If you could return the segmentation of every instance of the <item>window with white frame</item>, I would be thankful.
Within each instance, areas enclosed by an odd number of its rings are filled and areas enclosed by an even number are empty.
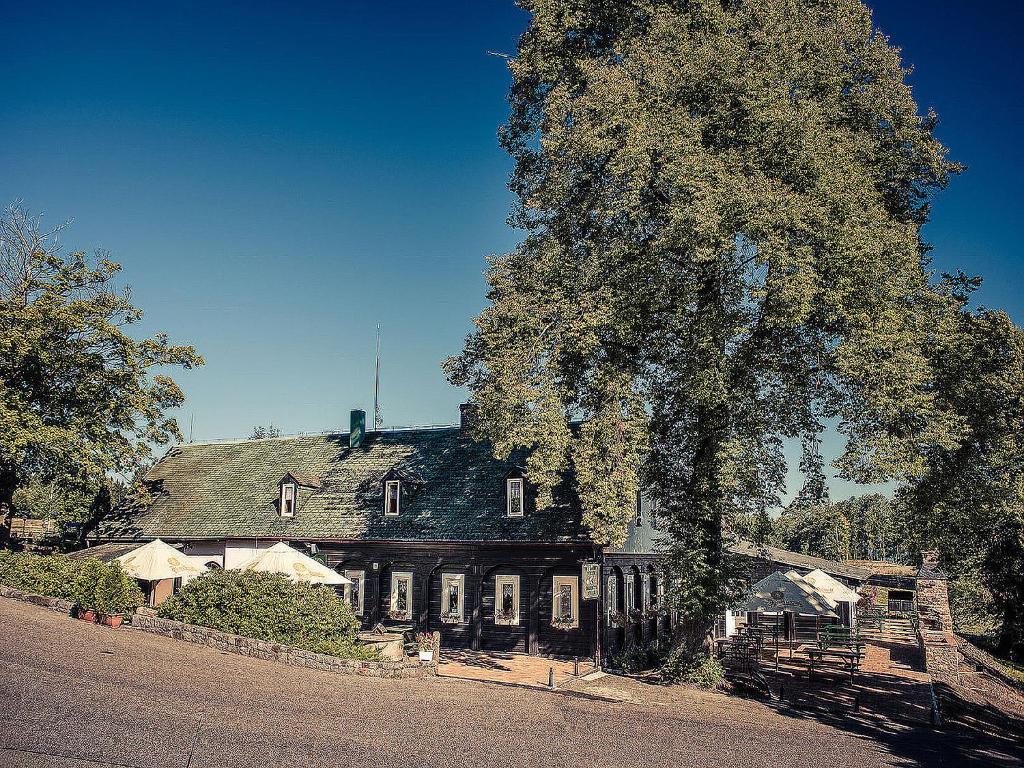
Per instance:
[[[398,516],[400,508],[401,484],[399,480],[388,480],[385,484],[385,497],[384,514],[388,516]]]
[[[627,573],[625,576],[624,583],[625,611],[628,613],[635,608],[635,588],[634,573]]]
[[[579,627],[578,604],[578,576],[554,576],[552,586],[552,626],[561,629],[570,629]]]
[[[280,496],[280,515],[283,517],[293,517],[295,512],[296,492],[296,484],[288,482],[281,485]]]
[[[495,579],[495,624],[512,626],[520,624],[520,577],[516,575],[497,575]]]
[[[350,605],[355,615],[359,616],[363,615],[365,572],[361,570],[345,570],[344,575],[353,583],[344,585],[344,598]]]
[[[507,517],[522,517],[524,514],[524,480],[521,478],[511,478],[507,480],[506,496],[507,500]]]
[[[391,579],[391,591],[390,618],[397,620],[411,620],[413,616],[413,577],[411,572],[393,572]]]
[[[465,578],[463,574],[443,574],[441,582],[441,619],[443,623],[455,624],[462,623],[464,612],[464,591]]]

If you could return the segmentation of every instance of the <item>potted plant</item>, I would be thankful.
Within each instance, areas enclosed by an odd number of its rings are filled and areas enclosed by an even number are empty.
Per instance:
[[[81,620],[91,623],[97,623],[97,612],[91,608],[86,608],[81,605],[76,605],[76,617]]]
[[[516,613],[514,608],[508,607],[510,608],[501,608],[495,611],[495,619],[497,623],[511,624],[515,619]]]
[[[72,591],[74,601],[76,605],[75,609],[77,618],[92,623],[97,622],[97,590],[106,566],[99,560],[92,558],[87,558],[83,563],[76,576]]]
[[[106,566],[95,588],[95,605],[101,623],[112,628],[120,627],[125,614],[134,611],[142,602],[141,592],[137,586],[122,570],[119,563],[115,561]]]
[[[433,638],[431,634],[427,633],[419,633],[416,637],[416,642],[418,649],[418,654],[420,662],[429,663],[433,661]]]
[[[551,625],[554,628],[563,631],[567,631],[575,628],[575,623],[572,617],[557,617],[552,620]]]
[[[612,611],[609,615],[608,621],[611,627],[620,628],[625,626],[627,622],[627,616],[621,611]]]
[[[442,622],[448,624],[456,624],[461,623],[461,616],[456,613],[446,612],[448,613],[442,613],[440,617]]]

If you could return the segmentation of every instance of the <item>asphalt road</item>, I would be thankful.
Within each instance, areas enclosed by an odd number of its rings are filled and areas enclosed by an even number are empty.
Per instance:
[[[632,766],[639,768],[702,766],[811,768],[934,765],[993,765],[993,755],[973,754],[971,741],[925,729],[844,720],[836,725],[720,694],[680,691],[677,700],[639,705],[498,685],[451,680],[393,681],[320,673],[227,654],[127,629],[112,630],[72,620],[39,608],[0,597],[0,766],[51,766],[77,768],[100,765],[200,768],[207,766],[378,766],[423,768],[465,766]]]

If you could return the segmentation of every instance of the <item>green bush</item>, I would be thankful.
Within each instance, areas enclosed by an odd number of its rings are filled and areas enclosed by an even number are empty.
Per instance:
[[[173,597],[160,606],[157,613],[161,617],[261,640],[279,643],[347,658],[368,658],[363,648],[356,646],[355,638],[358,622],[347,603],[330,587],[291,582],[287,577],[278,574],[231,570],[217,570],[191,581]],[[367,649],[373,658],[379,658],[372,649]]]
[[[706,689],[717,688],[724,680],[725,671],[720,662],[712,655],[705,653],[690,655],[681,647],[672,651],[665,660],[661,669],[662,676],[666,681],[686,683]]]
[[[650,669],[655,664],[655,656],[647,645],[633,644],[612,657],[611,662],[612,667],[619,669],[628,674],[633,674]]]
[[[103,615],[131,614],[142,605],[144,597],[136,581],[123,571],[118,561],[100,565],[103,567],[96,580],[79,580],[86,585],[82,592],[82,598],[91,602],[94,609]],[[92,559],[85,562],[99,562]],[[80,600],[79,605],[86,606]]]
[[[125,574],[117,562],[104,563],[95,558],[73,559],[63,555],[42,556],[26,553],[0,552],[0,584],[24,591],[73,601],[82,608],[96,610],[109,614],[133,612],[143,601],[142,593],[135,581]]]
[[[27,592],[71,600],[75,599],[76,578],[82,564],[62,555],[42,556],[19,552],[0,552],[0,584]]]
[[[354,638],[338,637],[311,644],[306,650],[341,658],[370,661],[380,660],[381,655],[373,646],[356,642]]]

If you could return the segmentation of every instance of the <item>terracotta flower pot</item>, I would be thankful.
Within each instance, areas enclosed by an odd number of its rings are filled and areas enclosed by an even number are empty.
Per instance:
[[[97,615],[95,611],[90,609],[85,609],[79,608],[76,615],[78,619],[92,623],[96,622],[97,618]]]
[[[112,628],[117,628],[122,624],[123,616],[119,615],[102,615],[100,618],[103,624]]]

